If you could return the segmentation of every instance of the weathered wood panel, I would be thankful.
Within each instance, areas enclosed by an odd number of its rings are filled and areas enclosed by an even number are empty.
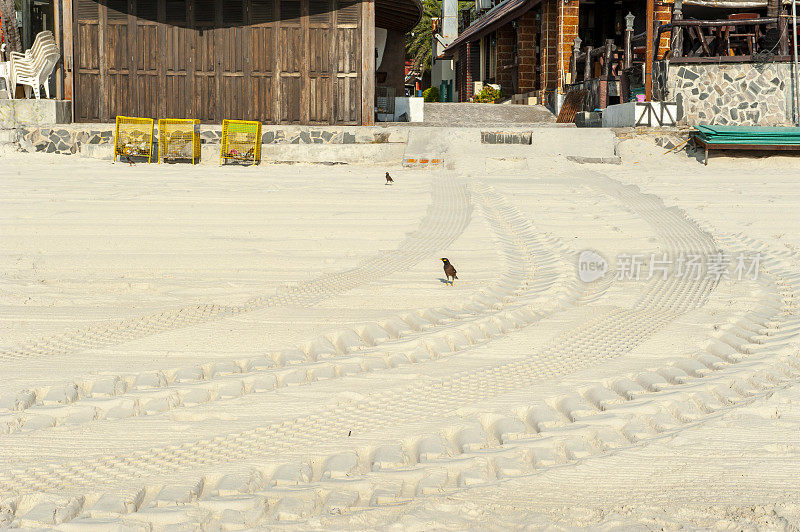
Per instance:
[[[117,114],[151,117],[198,118],[207,123],[218,123],[225,119],[255,119],[268,123],[360,123],[362,115],[362,6],[357,0],[99,0],[72,0],[75,116],[78,121],[112,121]]]
[[[75,102],[75,116],[77,121],[97,121],[101,119],[100,106],[100,58],[99,35],[99,5],[91,0],[76,0],[74,12],[74,28],[76,40],[84,45],[74,47],[74,78],[75,92],[83,96]]]

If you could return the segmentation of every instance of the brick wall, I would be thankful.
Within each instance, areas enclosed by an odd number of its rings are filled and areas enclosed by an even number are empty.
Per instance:
[[[535,12],[532,9],[521,16],[518,20],[517,36],[518,52],[518,93],[526,93],[535,90],[536,86],[536,67],[535,63],[536,57],[535,51],[537,27]]]
[[[469,101],[474,95],[474,86],[473,82],[480,79],[480,58],[479,54],[480,46],[478,41],[465,43],[458,48],[459,87],[456,88],[459,92],[459,101],[464,102]]]
[[[562,88],[565,80],[565,74],[568,72],[573,50],[574,40],[578,35],[578,25],[579,13],[578,0],[568,0],[566,3],[557,1],[560,17],[560,52],[558,61],[557,88]]]
[[[656,27],[670,22],[672,14],[672,2],[662,1],[664,2],[656,2],[655,7],[655,15]],[[671,32],[664,32],[661,36],[656,53],[656,59],[662,59],[670,48],[671,38]]]
[[[516,90],[514,86],[513,74],[514,60],[513,49],[515,37],[515,30],[510,23],[503,26],[497,30],[497,81],[505,95],[511,95],[515,94]]]
[[[558,21],[558,7],[560,0],[545,0],[542,4],[541,25],[541,70],[542,76],[540,89],[545,92],[555,90],[558,85],[558,38],[559,34]]]
[[[466,44],[462,44],[458,49],[458,63],[457,67],[458,71],[458,84],[455,90],[457,90],[459,94],[459,101],[464,102],[468,100],[469,96],[467,92],[467,87],[471,79],[471,74],[468,69],[469,58],[468,49],[469,42]]]

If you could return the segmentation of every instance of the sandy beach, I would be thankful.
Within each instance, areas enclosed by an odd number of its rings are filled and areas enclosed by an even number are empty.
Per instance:
[[[293,529],[649,529],[800,529],[800,306],[800,160],[796,157],[715,156],[708,166],[634,138],[618,145],[621,164],[578,164],[555,155],[504,165],[508,148],[483,147],[439,168],[265,164],[254,168],[176,165],[127,165],[58,155],[3,153],[0,159],[0,527],[72,530],[232,530],[269,527]],[[584,250],[607,270],[589,282],[581,276]],[[447,256],[459,272],[453,287],[446,284],[440,258]],[[384,186],[386,169],[396,182]]]

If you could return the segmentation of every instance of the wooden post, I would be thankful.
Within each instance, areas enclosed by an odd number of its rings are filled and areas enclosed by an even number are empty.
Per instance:
[[[108,85],[107,81],[108,73],[108,51],[106,47],[106,32],[108,28],[107,19],[107,4],[100,3],[98,6],[99,10],[98,19],[98,54],[99,76],[99,120],[102,122],[107,122],[111,119],[108,107],[109,99],[107,91]]]
[[[672,26],[671,58],[682,57],[683,45],[683,28],[679,26]],[[682,20],[682,0],[675,0],[673,5],[672,22]]]
[[[645,70],[645,94],[647,102],[652,100],[652,78],[653,58],[654,52],[653,48],[654,18],[654,0],[647,0],[646,7],[646,47]]]
[[[31,18],[32,14],[32,0],[21,0],[22,26],[22,33],[21,37],[22,43],[24,49],[29,49],[32,44],[32,22]]]
[[[55,73],[55,78],[56,91],[55,93],[56,99],[63,99],[64,57],[65,59],[63,52],[64,50],[61,27],[61,8],[62,0],[53,0],[53,31],[57,47],[62,53],[62,60],[57,63]]]
[[[624,69],[631,68],[633,59],[632,52],[632,38],[634,30],[633,22],[635,18],[633,14],[629,12],[629,14],[625,16],[626,23],[626,27],[624,35],[624,61],[623,65]]]
[[[592,79],[592,69],[591,71],[592,62],[591,55],[593,50],[593,46],[587,46],[585,52],[584,80],[586,82]]]
[[[580,37],[575,37],[574,41],[573,50],[572,56],[570,62],[570,71],[571,83],[577,83],[577,57],[580,51],[580,47],[581,41]]]
[[[63,99],[72,101],[72,120],[75,121],[75,114],[73,96],[74,87],[73,82],[74,59],[73,40],[73,0],[64,0],[62,4],[62,15],[61,19],[63,50],[62,49],[64,74],[63,85]]]
[[[788,24],[788,15],[785,9],[780,8],[779,19],[778,25],[780,38],[779,45],[779,55],[784,56],[788,56],[790,51],[790,44]]]
[[[603,56],[603,69],[602,74],[605,79],[609,79],[610,71],[611,55],[614,48],[613,39],[607,39],[605,44]]]
[[[375,62],[376,58],[375,41],[375,4],[374,0],[362,0],[362,56],[361,67],[362,71],[361,104],[361,121],[362,125],[374,125],[375,73]]]
[[[280,8],[281,10],[280,0],[273,0],[272,5],[273,12],[272,33],[273,48],[274,52],[273,65],[272,91],[273,97],[273,105],[272,112],[274,117],[273,124],[282,124],[282,99],[274,95],[281,95],[282,81],[281,70],[282,68],[280,48],[282,43],[280,37],[281,27]]]
[[[300,102],[299,106],[300,124],[310,124],[311,89],[310,70],[311,58],[309,8],[309,0],[301,1],[301,45],[303,48],[301,57],[300,74],[301,91],[299,96]]]

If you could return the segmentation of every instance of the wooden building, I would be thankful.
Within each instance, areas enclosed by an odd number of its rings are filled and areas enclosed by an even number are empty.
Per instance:
[[[473,13],[462,24],[460,34],[445,50],[443,55],[455,59],[457,101],[470,101],[482,84],[498,84],[506,96],[525,94],[553,109],[559,109],[566,94],[574,90],[586,91],[583,107],[589,111],[625,101],[646,90],[647,14],[643,0],[499,0],[488,9]],[[655,0],[650,17],[653,22],[652,48],[654,61],[668,60],[671,65],[736,63],[762,65],[766,62],[788,62],[790,58],[788,0]]]
[[[422,11],[420,0],[55,0],[64,54],[62,85],[63,97],[73,100],[75,122],[108,122],[118,115],[199,119],[206,123],[219,123],[224,119],[249,119],[274,124],[371,124],[374,119],[374,98],[376,83],[376,56],[383,57],[382,72],[398,70],[396,75],[378,75],[381,81],[398,84],[401,95],[403,74],[403,35],[417,23]],[[383,49],[376,50],[376,27],[382,38]]]

